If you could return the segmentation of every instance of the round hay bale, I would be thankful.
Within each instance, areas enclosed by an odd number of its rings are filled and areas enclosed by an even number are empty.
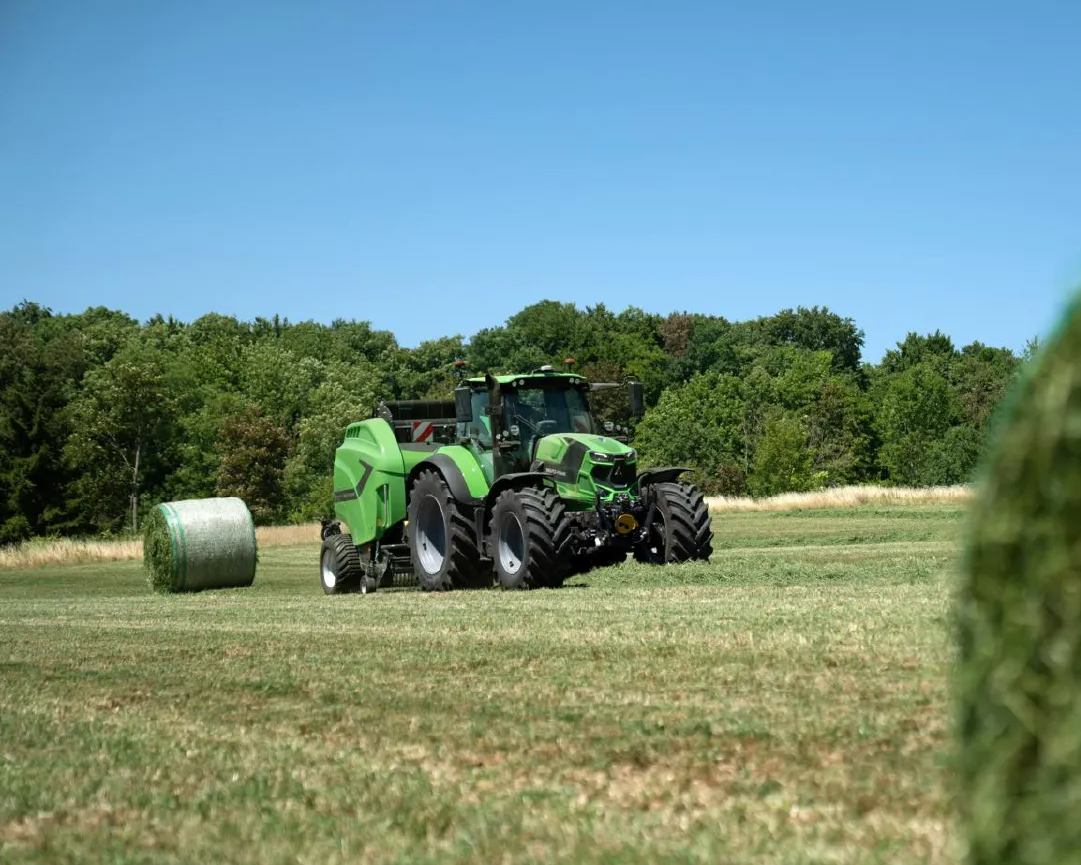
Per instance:
[[[257,545],[254,524],[250,513],[242,499],[233,497],[178,501],[159,504],[151,512],[144,528],[144,570],[151,589],[158,592],[176,592],[251,586],[254,579],[257,561]]]
[[[1005,406],[972,508],[957,616],[960,655],[956,683],[960,743],[961,805],[971,864],[1081,862],[1081,354],[1081,307],[1075,302],[1049,344],[1031,364]]]

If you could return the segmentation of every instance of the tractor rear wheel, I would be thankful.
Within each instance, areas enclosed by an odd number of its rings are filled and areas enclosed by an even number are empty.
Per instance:
[[[338,533],[330,535],[323,540],[321,552],[321,583],[325,594],[331,595],[355,592],[359,587],[363,576],[359,553],[349,534]]]
[[[693,560],[708,560],[712,552],[712,537],[708,509],[700,492],[693,485],[671,482],[655,483],[649,487],[654,506],[649,536],[633,550],[636,560],[653,564],[678,563]]]
[[[530,589],[561,586],[569,573],[571,554],[571,532],[564,505],[551,489],[543,488],[525,488],[517,490],[507,490],[499,495],[492,510],[490,543],[497,581],[506,589]]]
[[[408,509],[410,550],[414,568],[422,589],[429,591],[489,587],[492,581],[490,571],[481,567],[473,523],[464,506],[456,500],[440,474],[433,470],[423,470],[419,474],[411,490]]]

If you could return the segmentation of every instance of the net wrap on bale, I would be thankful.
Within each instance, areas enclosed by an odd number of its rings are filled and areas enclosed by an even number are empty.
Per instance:
[[[957,618],[960,655],[956,682],[960,751],[961,810],[971,865],[1010,863],[1045,865],[1081,861],[1081,304],[1075,301],[1052,340],[1028,366],[1001,419],[972,510]]]
[[[167,502],[157,505],[148,517],[144,532],[144,567],[148,583],[155,592],[199,591],[203,589],[245,587],[253,583],[257,562],[257,547],[254,523],[247,507],[240,498],[230,497]]]

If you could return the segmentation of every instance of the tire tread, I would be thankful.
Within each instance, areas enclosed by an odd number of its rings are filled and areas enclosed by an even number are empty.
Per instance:
[[[653,485],[654,493],[658,500],[663,499],[663,509],[666,519],[666,545],[665,564],[697,560],[707,561],[713,553],[710,515],[704,499],[695,486],[680,482],[664,482]],[[640,556],[636,550],[636,559],[647,560],[648,556]]]
[[[524,573],[512,585],[506,580],[500,580],[504,587],[532,589],[547,587],[555,588],[561,586],[569,574],[571,561],[571,527],[566,515],[565,505],[553,491],[547,488],[526,488],[507,490],[500,494],[493,509],[492,526],[496,527],[501,511],[518,503],[525,520],[524,528],[528,553],[523,564]]]
[[[412,488],[413,493],[419,488],[424,495],[434,495],[439,500],[444,513],[449,512],[446,558],[446,565],[441,574],[433,576],[426,573],[418,562],[414,561],[414,570],[422,589],[429,591],[445,591],[453,589],[484,588],[490,586],[492,581],[490,571],[481,566],[479,549],[477,545],[472,520],[465,506],[455,498],[441,475],[437,471],[425,469],[420,472]]]
[[[331,551],[337,577],[337,584],[332,594],[352,593],[358,589],[363,570],[358,549],[353,543],[351,534],[339,533],[327,536],[323,542],[322,549]]]

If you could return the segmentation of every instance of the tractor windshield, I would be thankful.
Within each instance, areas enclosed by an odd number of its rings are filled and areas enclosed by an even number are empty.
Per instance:
[[[504,413],[507,425],[519,424],[521,438],[526,438],[528,433],[537,436],[566,432],[593,433],[594,429],[587,400],[583,392],[578,389],[564,385],[556,386],[528,383],[512,389],[504,388]]]
[[[591,433],[595,431],[587,398],[583,389],[568,385],[564,382],[532,382],[526,378],[525,384],[503,387],[503,410],[502,427],[505,431],[517,426],[516,438],[522,443],[522,458],[532,454],[533,445],[541,437],[552,434],[570,432]],[[471,396],[473,421],[459,424],[458,436],[472,439],[485,449],[492,448],[491,425],[485,412],[489,401],[487,391],[475,390]]]

